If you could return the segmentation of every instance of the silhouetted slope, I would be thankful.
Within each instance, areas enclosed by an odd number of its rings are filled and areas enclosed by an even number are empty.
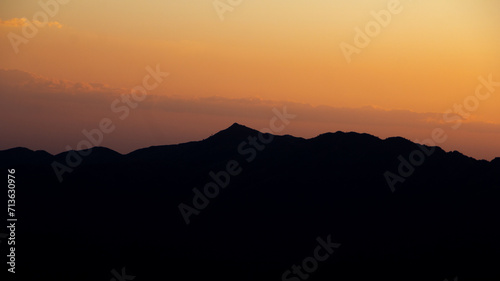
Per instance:
[[[52,159],[52,155],[44,151],[39,150],[35,151],[26,148],[19,147],[1,151],[0,152],[0,158],[2,163],[8,163],[9,165],[13,165],[31,163],[43,163],[47,161]]]
[[[499,166],[500,164],[500,157],[495,158],[493,161],[492,159],[492,164],[496,166]]]
[[[102,147],[93,147],[92,149],[88,149],[80,151],[80,152],[72,150],[61,153],[54,156],[54,160],[61,162],[65,162],[68,157],[72,157],[75,153],[80,154],[82,159],[82,163],[89,164],[96,164],[109,163],[120,160],[122,156],[121,154],[115,151],[108,148]]]
[[[381,139],[365,134],[336,132],[323,134],[311,139],[296,138],[291,136],[273,136],[269,143],[252,146],[248,137],[259,140],[259,132],[238,124],[234,125],[202,141],[146,148],[124,155],[105,148],[95,148],[59,182],[50,164],[55,160],[65,165],[68,152],[53,156],[20,148],[0,151],[0,167],[16,168],[18,177],[19,217],[23,219],[19,229],[19,256],[23,256],[24,275],[27,279],[74,280],[111,280],[110,269],[126,267],[128,273],[142,280],[155,280],[162,276],[180,277],[184,280],[216,279],[221,280],[281,280],[283,272],[312,255],[317,243],[315,238],[331,236],[333,241],[342,244],[307,280],[441,280],[459,275],[459,280],[499,280],[500,244],[500,227],[498,221],[500,192],[499,157],[492,162],[474,160],[457,152],[447,153],[438,148],[402,182],[397,183],[393,194],[384,176],[386,170],[397,174],[401,162],[399,156],[408,159],[413,152],[432,148],[420,146],[402,138]],[[188,226],[178,208],[181,203],[193,207],[194,188],[203,192],[204,185],[215,181],[211,175],[226,171],[228,161],[236,161],[242,172],[229,178],[229,183],[210,199],[208,206],[190,217]],[[51,270],[52,261],[58,261],[58,270]]]

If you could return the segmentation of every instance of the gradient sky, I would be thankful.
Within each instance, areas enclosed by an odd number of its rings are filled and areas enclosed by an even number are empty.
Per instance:
[[[447,150],[458,150],[470,156],[489,160],[500,155],[500,87],[463,121],[464,125],[455,130],[442,117],[442,113],[474,94],[479,82],[477,77],[492,75],[494,81],[500,81],[500,0],[466,0],[400,1],[401,13],[393,14],[389,24],[348,63],[340,48],[342,42],[354,45],[355,27],[363,29],[374,18],[369,12],[386,9],[392,0],[312,0],[243,1],[221,20],[211,0],[193,1],[72,0],[62,6],[35,35],[15,53],[7,35],[12,32],[21,36],[27,20],[33,22],[33,15],[42,10],[37,1],[3,0],[0,5],[0,113],[0,125],[5,138],[0,143],[0,149],[21,146],[57,153],[74,146],[82,137],[81,130],[96,127],[101,118],[117,116],[108,108],[114,98],[140,84],[147,73],[144,67],[160,65],[161,70],[170,74],[127,119],[117,123],[117,131],[105,138],[103,145],[124,153],[141,147],[201,139],[236,122],[258,129],[265,127],[272,115],[272,108],[287,105],[299,115],[284,132],[304,137],[312,137],[324,132],[337,130],[367,132],[380,137],[401,136],[413,140],[429,138],[434,127],[444,127],[449,135],[448,141],[440,146]]]

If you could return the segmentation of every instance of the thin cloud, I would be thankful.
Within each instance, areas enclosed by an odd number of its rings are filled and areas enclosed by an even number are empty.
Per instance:
[[[190,113],[221,116],[231,118],[246,118],[265,119],[272,108],[286,105],[290,111],[299,113],[302,121],[316,123],[332,123],[356,126],[361,124],[373,126],[407,126],[415,128],[426,128],[443,125],[442,113],[432,112],[422,113],[405,110],[388,110],[376,107],[349,108],[326,106],[313,106],[308,104],[285,101],[277,101],[251,97],[247,98],[230,98],[217,96],[193,98],[189,99],[163,95],[154,95],[150,94],[146,100],[141,103],[141,109],[167,112]],[[100,83],[76,82],[58,79],[53,79],[20,70],[0,69],[0,97],[12,99],[26,100],[43,98],[42,104],[55,104],[61,101],[75,103],[95,104],[108,102],[122,95],[130,94],[130,89],[116,88]],[[477,131],[500,127],[500,124],[471,123],[463,129],[467,130],[472,127],[476,127]]]
[[[7,20],[1,20],[0,18],[0,26],[15,27],[21,27],[30,25],[28,19],[24,18],[14,18]],[[62,28],[62,23],[61,25],[58,21],[54,21],[46,23],[45,24],[37,20],[31,22],[36,25],[38,27],[42,27],[46,26],[51,27]]]
[[[47,78],[33,73],[12,69],[0,69],[0,86],[4,89],[11,89],[16,90],[25,95],[45,93],[43,94],[54,94],[58,93],[71,94],[99,93],[104,94],[111,94],[115,95],[125,90],[123,89],[114,88],[105,84],[99,83],[75,82],[67,80]]]
[[[246,98],[230,98],[217,96],[193,98],[189,99],[180,97],[150,94],[146,100],[141,103],[141,109],[168,112],[202,114],[236,118],[241,117],[246,118],[265,119],[272,108],[286,105],[290,111],[299,113],[302,121],[316,123],[332,123],[356,126],[361,124],[373,126],[407,126],[415,128],[427,128],[443,125],[442,113],[434,112],[420,113],[407,110],[388,110],[370,106],[358,108],[352,108],[325,106],[313,106],[308,104],[286,101],[278,101],[252,97]],[[43,104],[54,104],[61,101],[75,103],[105,103],[122,95],[130,94],[130,89],[115,88],[105,84],[97,83],[79,82],[57,79],[53,79],[20,70],[0,69],[0,98],[25,100],[33,98],[38,99],[43,98]],[[477,131],[484,131],[484,129],[499,128],[500,124],[490,124],[478,122],[463,122],[468,125],[465,129],[476,127]]]

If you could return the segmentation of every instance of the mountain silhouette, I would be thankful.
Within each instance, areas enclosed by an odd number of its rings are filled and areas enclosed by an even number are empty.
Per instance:
[[[226,129],[221,131],[210,137],[209,136],[209,140],[216,142],[219,141],[223,141],[221,142],[227,141],[233,139],[243,139],[249,137],[247,136],[255,135],[259,132],[258,131],[239,124],[235,123]]]
[[[348,132],[325,133],[311,139],[265,134],[237,123],[203,140],[174,145],[154,146],[123,154],[101,147],[80,151],[69,151],[53,155],[46,152],[17,148],[0,151],[1,170],[16,169],[16,195],[18,224],[16,253],[20,275],[25,280],[109,280],[115,277],[110,272],[125,267],[127,273],[139,280],[173,279],[188,280],[363,280],[370,279],[393,280],[446,280],[457,276],[461,280],[500,280],[500,223],[500,157],[491,161],[477,160],[456,152],[445,152],[442,148],[419,145],[400,137],[381,139],[371,135]],[[316,247],[327,240],[335,244],[335,251],[325,247],[320,253],[329,255],[325,261],[310,260],[304,264],[308,257],[314,257]]]

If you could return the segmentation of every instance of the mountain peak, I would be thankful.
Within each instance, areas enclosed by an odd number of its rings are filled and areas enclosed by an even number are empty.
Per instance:
[[[223,130],[222,130],[208,138],[211,140],[219,141],[224,140],[231,140],[235,139],[240,140],[246,139],[249,136],[255,135],[259,132],[258,131],[240,124],[238,123],[233,123],[231,126]]]
[[[246,135],[258,133],[259,131],[256,130],[240,124],[238,123],[233,123],[231,126],[226,129],[219,132],[219,133],[224,132],[234,134],[246,134]]]
[[[232,129],[245,128],[249,128],[245,126],[235,122],[236,123],[234,123],[229,127],[226,129]]]

